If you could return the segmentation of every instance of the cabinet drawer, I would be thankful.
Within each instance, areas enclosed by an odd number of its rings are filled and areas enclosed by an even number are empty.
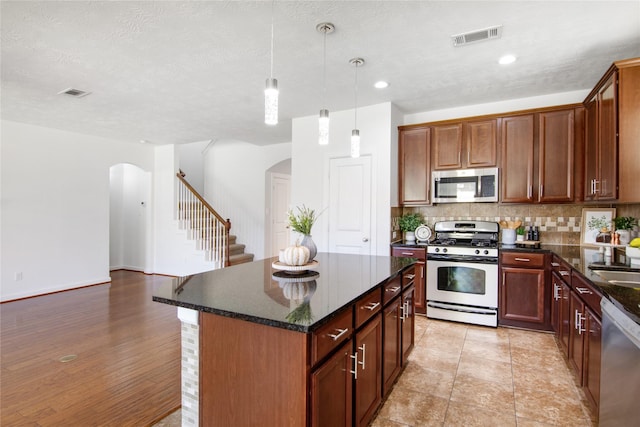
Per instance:
[[[572,275],[572,288],[590,309],[596,313],[601,320],[602,317],[602,313],[600,304],[602,295],[597,289],[586,280],[574,272]]]
[[[312,347],[311,364],[314,365],[328,354],[335,348],[347,339],[351,338],[353,330],[353,308],[345,310],[312,334]]]
[[[399,295],[401,291],[401,276],[399,275],[394,278],[390,280],[384,285],[382,289],[382,293],[383,305],[385,305]]]
[[[501,255],[501,261],[502,265],[513,266],[523,268],[544,268],[544,254],[542,253],[511,252],[502,252]]]
[[[380,312],[382,304],[382,299],[379,289],[366,295],[358,300],[355,305],[355,327],[358,328],[374,315]]]
[[[410,285],[410,284],[415,282],[416,275],[415,266],[403,270],[402,275],[402,287],[405,288]]]
[[[426,259],[426,248],[418,248],[396,247],[392,247],[392,256],[399,257],[409,257],[413,258],[422,259],[422,260]]]
[[[562,279],[566,284],[571,285],[571,275],[572,269],[570,265],[565,261],[561,258],[555,254],[553,254],[551,265],[552,271],[556,272]]]

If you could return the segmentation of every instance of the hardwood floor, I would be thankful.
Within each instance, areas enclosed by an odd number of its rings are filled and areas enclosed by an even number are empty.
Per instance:
[[[0,405],[1,411],[0,426],[148,426],[177,409],[181,402],[180,367],[181,360],[180,339],[180,323],[173,306],[152,302],[153,289],[171,278],[119,270],[111,272],[112,283],[1,304],[0,309],[1,330],[0,343]],[[61,362],[60,358],[69,355],[77,355],[73,361]]]

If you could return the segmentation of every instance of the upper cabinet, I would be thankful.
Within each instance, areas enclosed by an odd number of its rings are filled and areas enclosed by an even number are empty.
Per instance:
[[[535,113],[504,117],[501,124],[501,145],[502,149],[501,162],[502,167],[501,188],[501,201],[507,203],[554,203],[571,202],[575,200],[576,176],[580,170],[575,168],[576,148],[582,146],[583,107],[574,108],[542,110]]]
[[[585,124],[584,196],[586,200],[616,200],[620,202],[640,202],[640,193],[637,189],[638,176],[640,176],[640,150],[638,146],[640,139],[640,68],[640,58],[615,62],[604,75],[585,100],[586,115]]]
[[[431,179],[430,162],[430,142],[431,130],[427,127],[399,129],[399,142],[398,146],[399,152],[399,201],[401,206],[422,205],[430,204],[430,183]]]
[[[497,165],[497,119],[487,119],[489,120],[470,121],[434,126],[432,127],[433,135],[432,141],[433,159],[433,170],[494,167]]]

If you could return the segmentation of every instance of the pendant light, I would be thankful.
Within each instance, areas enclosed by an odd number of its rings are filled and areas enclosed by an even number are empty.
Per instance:
[[[325,22],[326,23],[321,23],[316,26],[316,30],[323,34],[323,82],[322,105],[325,106],[326,98],[326,35],[331,33],[335,30],[335,26],[331,23]],[[327,145],[329,142],[329,112],[327,108],[322,108],[319,113],[319,136],[318,143],[321,145]]]
[[[274,6],[275,0],[273,0],[271,10],[271,34],[270,57],[270,77],[266,79],[265,92],[264,90],[265,98],[265,123],[268,125],[276,125],[278,122],[278,90],[277,79],[273,78],[273,62],[274,40]]]
[[[357,102],[358,80],[357,75],[358,67],[364,65],[364,59],[360,58],[354,58],[349,61],[349,63],[355,66],[355,80],[354,91],[355,95],[354,108],[354,129],[352,130],[351,141],[351,157],[355,158],[360,157],[360,133],[357,127]]]

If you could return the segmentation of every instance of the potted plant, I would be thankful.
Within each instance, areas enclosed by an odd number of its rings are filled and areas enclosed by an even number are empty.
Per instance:
[[[631,238],[630,230],[632,230],[634,226],[638,225],[637,219],[633,217],[615,217],[614,220],[615,227],[620,239],[620,244],[625,245],[630,242]]]
[[[304,205],[301,207],[297,207],[297,214],[290,210],[288,211],[287,216],[288,223],[291,229],[303,235],[303,239],[300,243],[301,246],[306,246],[309,250],[309,257],[308,262],[311,262],[317,254],[317,248],[311,237],[311,230],[317,218],[315,210],[308,208]]]
[[[417,213],[410,213],[402,216],[399,220],[399,226],[402,232],[403,231],[405,236],[404,241],[411,242],[415,241],[415,232],[416,228],[422,224],[422,216]]]
[[[525,239],[525,227],[521,225],[517,228],[516,229],[516,240],[519,241],[524,241]]]

